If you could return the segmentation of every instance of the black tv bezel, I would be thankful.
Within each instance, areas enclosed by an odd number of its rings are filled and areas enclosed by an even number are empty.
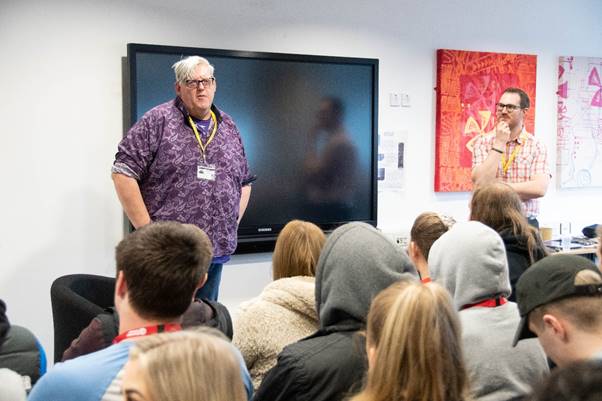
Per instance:
[[[315,55],[265,52],[219,49],[132,43],[127,43],[127,52],[128,75],[129,83],[129,93],[124,93],[124,103],[129,107],[128,120],[125,125],[128,130],[137,121],[136,110],[137,101],[136,84],[136,53],[178,54],[182,56],[199,55],[206,57],[216,57],[301,62],[331,64],[359,64],[371,67],[373,83],[372,92],[372,140],[371,165],[371,194],[372,206],[371,211],[372,219],[360,220],[376,227],[377,223],[378,203],[377,172],[378,134],[378,71],[379,59]],[[285,224],[274,224],[262,226],[245,227],[243,232],[238,231],[238,246],[235,253],[243,253],[272,251],[275,240]],[[350,221],[334,221],[336,222],[322,223],[318,224],[322,230],[328,233],[337,227]]]

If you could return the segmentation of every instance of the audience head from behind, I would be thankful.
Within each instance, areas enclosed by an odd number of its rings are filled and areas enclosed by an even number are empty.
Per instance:
[[[371,301],[379,292],[408,274],[417,279],[416,269],[404,252],[375,228],[365,223],[355,222],[346,224],[338,228],[328,237],[319,261],[316,274],[316,304],[322,328],[339,324],[341,319],[356,321],[361,326],[365,325],[366,319]]]
[[[319,324],[315,304],[315,273],[320,254],[326,239],[322,230],[314,224],[304,221],[294,220],[286,224],[277,239],[273,256],[273,281],[266,286],[257,297],[240,304],[235,322],[233,342],[241,352],[251,375],[255,389],[259,387],[266,373],[276,364],[278,355],[287,346],[316,332]]]
[[[325,234],[319,227],[312,223],[299,220],[293,220],[287,223],[278,236],[275,247],[272,259],[273,271],[273,279],[276,280],[283,278],[299,276],[315,276],[315,269],[322,249],[326,240]]]
[[[402,400],[409,401],[460,401],[468,399],[468,377],[464,364],[462,352],[460,323],[447,290],[434,283],[422,284],[414,280],[402,279],[377,295],[371,305],[367,325],[367,349],[369,366],[365,388],[350,401]]]
[[[602,360],[587,360],[572,363],[564,367],[555,369],[547,378],[538,385],[532,395],[524,400],[526,401],[597,401],[602,400]]]
[[[254,397],[254,401],[288,401],[302,398],[316,401],[338,401],[359,389],[367,364],[363,340],[356,335],[365,328],[368,311],[373,298],[382,290],[404,277],[409,276],[418,282],[415,269],[405,252],[372,226],[361,222],[354,222],[340,226],[329,235],[323,248],[316,268],[315,289],[315,303],[319,320],[319,329],[314,334],[284,348],[278,357],[276,365],[267,373]]]
[[[602,282],[602,276],[593,262],[581,256],[560,254],[548,256],[532,265],[520,278],[517,285],[517,298],[521,317],[521,321],[515,336],[514,345],[524,339],[537,337],[547,355],[560,367],[575,361],[586,359],[602,359]]]
[[[477,187],[473,193],[470,204],[470,220],[479,221],[497,231],[507,243],[509,237],[521,242],[527,253],[529,265],[546,255],[546,249],[537,230],[529,224],[523,213],[523,204],[519,196],[513,188],[504,182],[494,182],[486,185]]]
[[[207,328],[194,330],[159,334],[146,337],[138,341],[130,351],[130,357],[125,367],[122,387],[123,401],[163,401],[176,400],[199,401],[242,401],[247,399],[240,372],[240,365],[233,347],[220,332]]]
[[[455,224],[455,220],[451,217],[438,214],[434,212],[424,212],[417,217],[414,222],[410,232],[410,241],[408,249],[408,254],[416,267],[420,276],[423,281],[427,281],[429,275],[427,261],[431,246],[441,235],[448,231],[451,226]]]
[[[128,360],[129,350],[139,341],[144,341],[163,332],[180,332],[182,328],[182,316],[191,304],[195,291],[204,282],[212,254],[212,248],[209,238],[201,229],[192,225],[170,222],[155,222],[147,225],[125,237],[116,248],[117,276],[115,287],[115,306],[119,316],[119,334],[110,346],[56,365],[43,376],[33,388],[29,397],[29,401],[44,401],[48,400],[77,401],[88,399],[112,400],[121,398],[122,371]],[[252,395],[252,384],[247,369],[240,358],[237,371],[250,399]]]
[[[520,318],[517,304],[508,300],[511,290],[505,247],[500,235],[491,228],[478,221],[457,222],[433,244],[429,257],[429,268],[432,280],[447,289],[452,297],[455,309],[459,312],[462,328],[462,341],[465,360],[470,382],[472,396],[478,400],[502,400],[519,399],[528,394],[532,385],[543,378],[549,371],[545,354],[536,340],[527,341],[518,348],[513,348],[512,343]]]
[[[494,297],[502,297],[507,298],[511,292],[508,270],[508,264],[505,255],[504,243],[498,233],[481,222],[473,221],[456,223],[452,228],[441,236],[432,246],[429,255],[429,268],[432,280],[447,288],[451,295],[456,309],[460,311],[473,304]]]
[[[196,289],[204,283],[212,256],[212,245],[206,234],[196,226],[174,222],[157,222],[145,226],[128,235],[117,245],[116,252],[117,275],[115,294],[115,306],[123,323],[124,314],[135,315],[148,320],[178,319],[190,305]]]

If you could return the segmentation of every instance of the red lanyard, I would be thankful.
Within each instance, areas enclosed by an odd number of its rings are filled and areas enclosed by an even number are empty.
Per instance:
[[[504,297],[496,297],[498,298],[493,298],[482,301],[478,303],[473,304],[469,304],[462,307],[461,310],[467,309],[475,307],[486,307],[490,308],[500,306],[506,303],[507,303],[507,299]]]
[[[429,277],[424,277],[426,278],[422,278],[421,281],[423,283],[427,283],[432,282],[431,278]]]
[[[137,337],[141,337],[163,332],[171,332],[180,331],[183,327],[179,324],[167,324],[163,325],[149,326],[130,330],[123,333],[119,335],[113,340],[113,344],[116,344],[124,340]]]

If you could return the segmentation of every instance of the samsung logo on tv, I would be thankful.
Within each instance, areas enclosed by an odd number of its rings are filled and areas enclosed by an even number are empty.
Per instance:
[[[272,230],[273,229],[268,227],[266,228],[258,228],[257,231],[260,232],[271,232]]]

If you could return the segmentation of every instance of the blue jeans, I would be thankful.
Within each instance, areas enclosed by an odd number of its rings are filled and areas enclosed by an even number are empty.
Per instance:
[[[217,301],[218,297],[222,271],[223,265],[222,263],[212,263],[209,267],[207,280],[203,286],[203,287],[198,290],[195,295],[195,298],[200,299],[205,299],[210,300]]]

